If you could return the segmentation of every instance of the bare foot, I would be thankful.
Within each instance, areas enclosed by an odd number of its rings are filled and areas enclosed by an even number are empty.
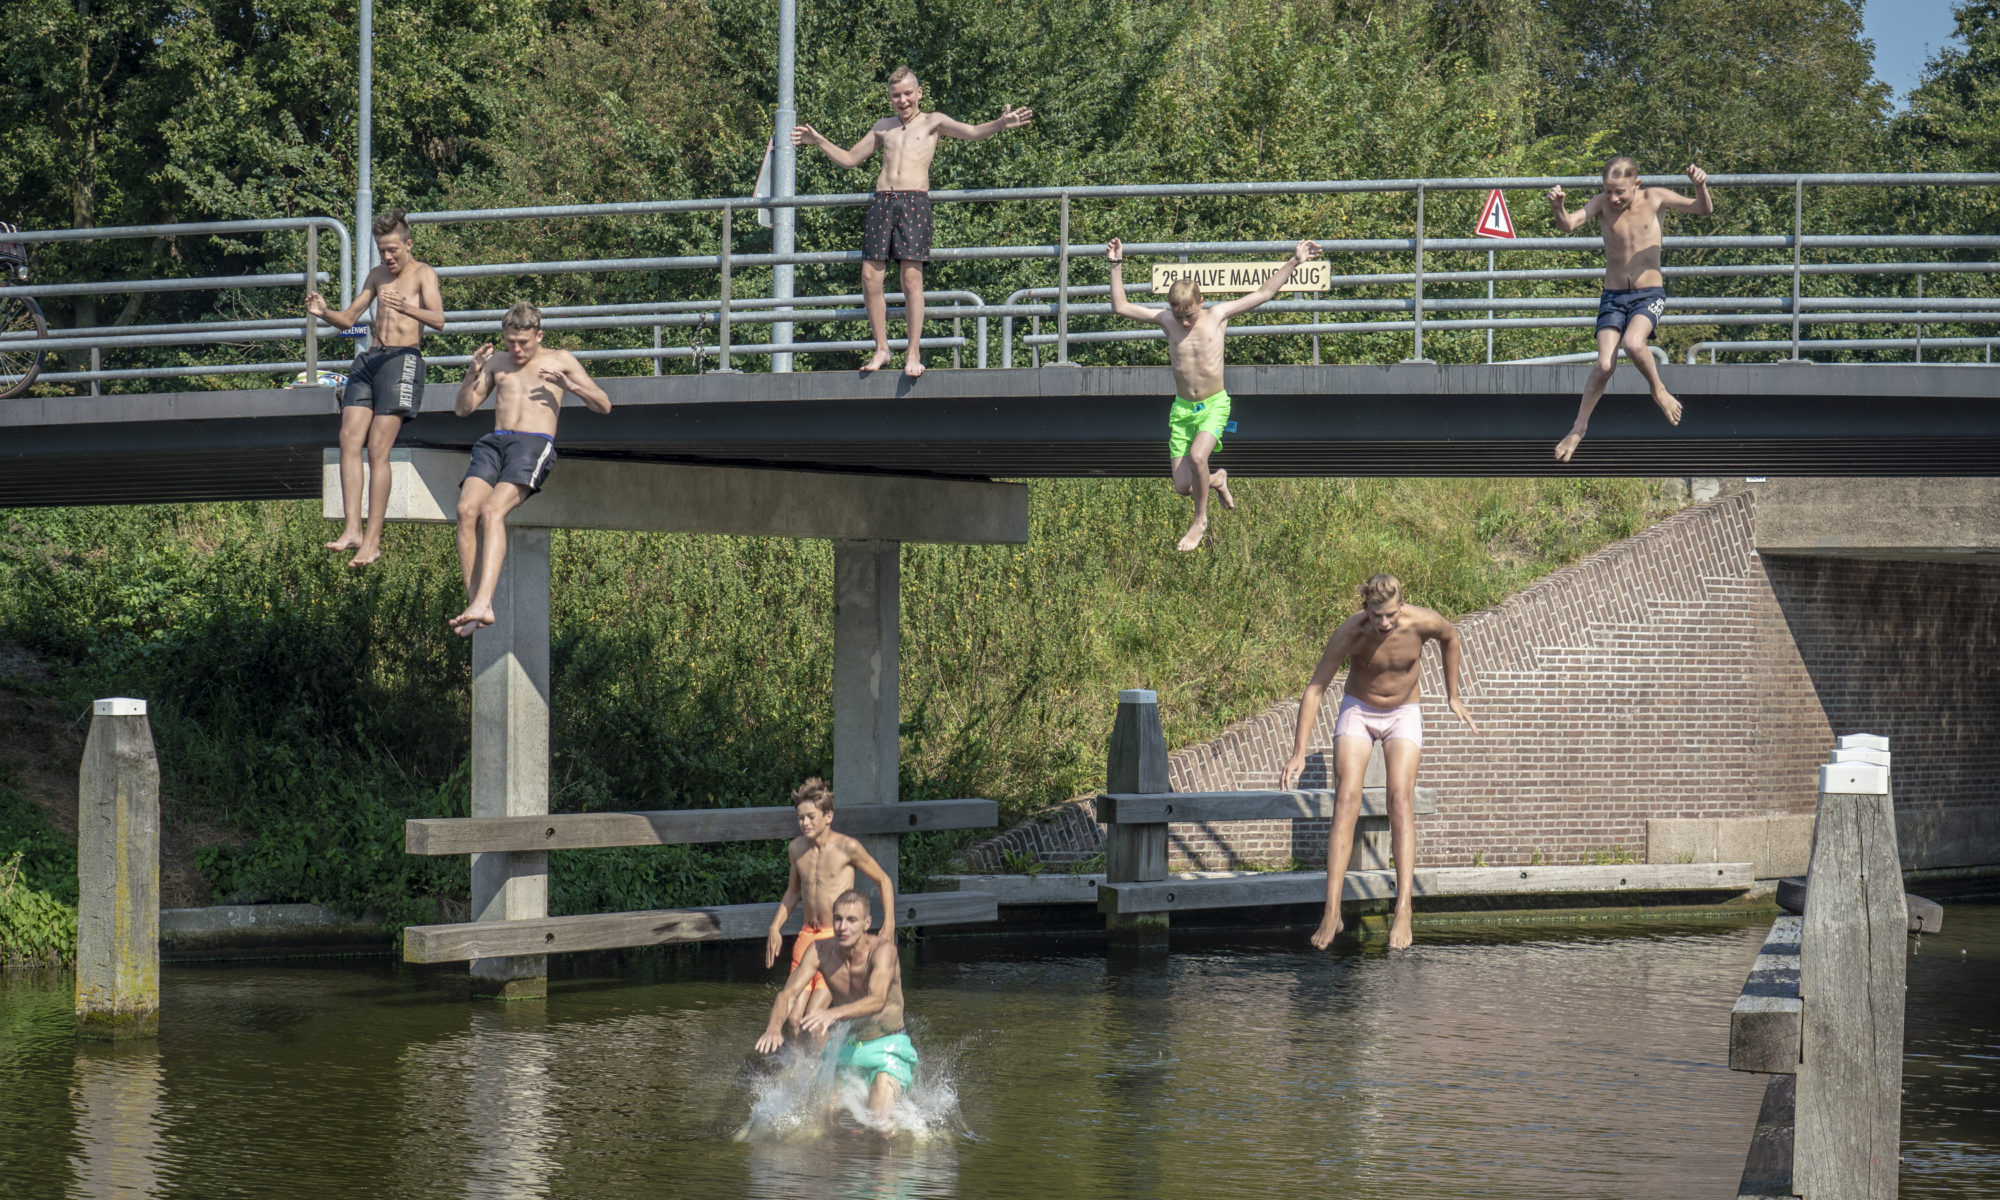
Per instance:
[[[1343,924],[1337,912],[1326,915],[1318,929],[1311,936],[1311,945],[1318,950],[1326,950],[1334,939],[1343,930]]]
[[[335,540],[324,543],[324,548],[330,551],[342,551],[359,550],[362,545],[362,535],[358,533],[344,533],[341,537]]]
[[[913,355],[906,357],[904,372],[905,376],[913,379],[921,377],[924,373],[926,368],[919,358]]]
[[[878,348],[868,362],[859,370],[862,374],[871,373],[878,370],[887,365],[893,355],[887,347],[883,346]]]
[[[364,568],[379,560],[382,556],[382,552],[379,546],[370,548],[364,547],[347,563],[350,568]]]
[[[1677,426],[1680,422],[1682,414],[1682,406],[1676,397],[1662,388],[1655,392],[1653,399],[1667,417],[1671,425]]]
[[[1232,510],[1236,507],[1233,497],[1228,488],[1226,469],[1218,469],[1211,474],[1211,487],[1218,492],[1218,497],[1226,510]]]
[[[1187,532],[1177,544],[1176,549],[1181,552],[1190,552],[1198,548],[1207,529],[1207,522],[1205,518],[1193,523]]]
[[[493,625],[496,618],[491,606],[483,607],[468,607],[465,611],[449,620],[447,624],[459,637],[470,637],[478,627]]]
[[[1394,914],[1388,944],[1391,950],[1405,949],[1413,944],[1412,915],[1410,909],[1398,908]]]
[[[1580,433],[1572,432],[1559,442],[1554,452],[1556,460],[1562,462],[1568,462],[1584,436]]]

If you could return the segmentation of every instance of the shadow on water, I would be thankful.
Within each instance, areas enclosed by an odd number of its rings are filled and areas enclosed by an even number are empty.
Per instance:
[[[1233,1196],[1601,1196],[1673,1198],[1733,1194],[1763,1080],[1726,1070],[1728,1012],[1765,926],[1748,921],[1677,926],[1527,926],[1427,933],[1414,951],[1390,956],[1368,941],[1313,955],[1290,933],[1175,934],[1171,953],[1072,939],[935,939],[905,949],[905,986],[922,1063],[905,1131],[884,1137],[847,1115],[827,1126],[820,1063],[764,1060],[751,1051],[778,982],[753,954],[690,953],[581,959],[545,1000],[504,1005],[469,1001],[458,978],[378,960],[170,966],[164,974],[163,1034],[156,1044],[79,1046],[70,1035],[70,978],[50,974],[0,975],[0,1190],[12,1200],[105,1196],[538,1197],[1206,1197],[1224,1185]],[[2000,1022],[1991,999],[2000,980],[2000,906],[1954,905],[1911,960],[1904,1195],[1963,1198],[2000,1193]]]

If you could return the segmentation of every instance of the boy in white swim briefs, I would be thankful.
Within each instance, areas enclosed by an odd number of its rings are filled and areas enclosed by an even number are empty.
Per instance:
[[[1291,789],[1301,773],[1324,692],[1343,662],[1352,660],[1335,726],[1336,813],[1329,839],[1327,897],[1323,920],[1311,939],[1315,948],[1325,949],[1341,930],[1341,894],[1362,798],[1362,780],[1374,742],[1383,742],[1397,890],[1389,944],[1395,950],[1411,945],[1415,779],[1421,757],[1422,723],[1419,690],[1422,645],[1433,640],[1440,643],[1449,709],[1474,733],[1478,731],[1460,698],[1460,650],[1457,628],[1435,611],[1403,603],[1401,583],[1392,575],[1376,574],[1359,587],[1363,610],[1347,618],[1332,634],[1301,700],[1294,750],[1282,771],[1281,788]]]

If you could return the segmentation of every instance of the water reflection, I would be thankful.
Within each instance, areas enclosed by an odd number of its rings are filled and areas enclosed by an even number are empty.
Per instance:
[[[79,1043],[73,1066],[71,1097],[76,1142],[70,1160],[73,1173],[72,1195],[82,1200],[157,1196],[162,1185],[158,1171],[162,1141],[162,1063],[158,1044],[149,1041],[113,1044]]]
[[[462,1146],[457,1165],[466,1200],[522,1200],[547,1196],[557,1165],[552,1153],[559,1135],[555,1115],[564,1086],[550,1072],[558,1051],[548,1026],[544,1000],[486,1004],[474,1001],[467,1031],[440,1041],[411,1047],[403,1057],[406,1127],[417,1134],[410,1152],[427,1158],[445,1147]],[[435,1115],[449,1097],[456,1097],[461,1118],[454,1128],[439,1129]]]
[[[824,1138],[749,1146],[747,1158],[747,1197],[753,1200],[929,1200],[958,1197],[958,1148],[948,1139],[885,1138],[864,1131],[838,1130]]]

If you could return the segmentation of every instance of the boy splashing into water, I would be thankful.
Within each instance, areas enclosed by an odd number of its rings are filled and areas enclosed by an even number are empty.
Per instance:
[[[782,927],[795,907],[801,911],[802,926],[794,941],[790,964],[795,971],[814,942],[834,935],[833,909],[836,898],[854,888],[857,871],[875,884],[883,900],[885,917],[881,937],[894,939],[895,888],[885,872],[856,838],[833,831],[834,791],[819,777],[808,778],[791,796],[801,834],[788,845],[790,861],[788,884],[767,934],[766,968],[773,966],[782,947]],[[805,1015],[825,1008],[830,1000],[824,980],[815,973],[798,994],[786,1014],[787,1026],[796,1034]]]
[[[1158,325],[1165,331],[1177,392],[1169,410],[1169,446],[1174,487],[1179,494],[1193,496],[1194,520],[1176,548],[1184,553],[1198,548],[1208,525],[1208,492],[1214,490],[1228,510],[1236,506],[1227,484],[1227,470],[1209,470],[1208,462],[1228,428],[1232,401],[1224,388],[1226,323],[1274,298],[1299,266],[1318,255],[1317,243],[1300,240],[1293,255],[1254,292],[1204,308],[1198,283],[1179,278],[1170,286],[1167,309],[1137,305],[1127,300],[1122,277],[1123,243],[1114,237],[1108,245],[1112,310],[1120,317]]]
[[[1547,192],[1556,225],[1568,234],[1592,219],[1599,221],[1606,257],[1606,277],[1596,324],[1598,358],[1584,391],[1573,429],[1556,445],[1555,459],[1567,463],[1585,435],[1588,420],[1612,376],[1620,345],[1648,382],[1653,399],[1674,426],[1680,423],[1682,406],[1663,384],[1647,345],[1667,302],[1661,265],[1663,210],[1703,215],[1713,212],[1705,171],[1691,164],[1684,170],[1698,192],[1693,198],[1665,188],[1641,188],[1634,160],[1619,155],[1605,166],[1602,191],[1575,214],[1567,211],[1564,191],[1559,184]]]

